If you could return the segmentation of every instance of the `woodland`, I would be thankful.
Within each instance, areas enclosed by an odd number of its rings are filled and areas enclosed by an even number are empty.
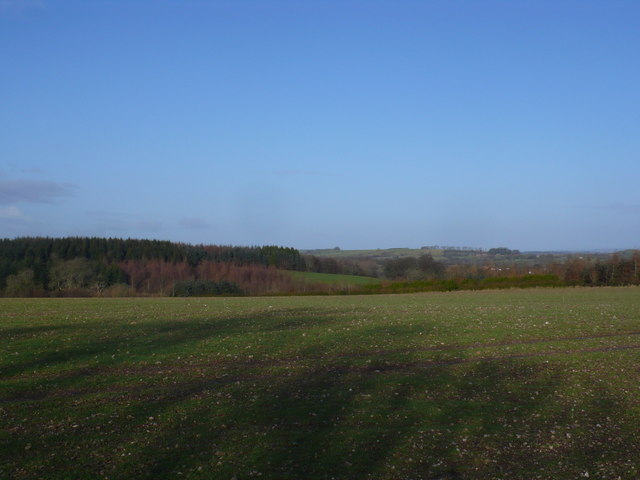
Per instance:
[[[157,240],[75,237],[62,238],[24,237],[12,239],[0,239],[0,292],[6,297],[171,296],[324,294],[329,293],[394,293],[439,290],[575,286],[614,286],[640,284],[640,251],[634,250],[612,253],[523,253],[503,247],[483,250],[429,247],[385,257],[376,251],[350,256],[348,251],[319,251],[315,254],[302,252],[294,248],[278,246],[248,246],[195,245]],[[307,272],[379,278],[378,284],[356,287],[308,280],[290,272]]]

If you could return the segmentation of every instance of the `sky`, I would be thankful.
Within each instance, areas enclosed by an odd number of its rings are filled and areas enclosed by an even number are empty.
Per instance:
[[[524,250],[582,250],[640,248],[640,4],[635,0],[446,1],[442,0],[92,0],[0,0],[0,238],[27,236],[88,236],[161,239],[199,244],[282,245],[305,249],[322,248],[363,249],[439,245],[487,248],[503,246]]]

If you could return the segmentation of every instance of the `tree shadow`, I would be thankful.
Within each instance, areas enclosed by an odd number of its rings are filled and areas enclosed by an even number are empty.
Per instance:
[[[335,319],[327,315],[310,315],[308,310],[291,308],[263,312],[254,316],[244,316],[230,315],[220,318],[189,320],[160,320],[156,322],[132,325],[128,322],[119,322],[97,328],[90,324],[77,323],[60,326],[20,327],[2,330],[0,339],[8,339],[21,335],[32,335],[55,332],[65,335],[69,334],[78,339],[85,338],[89,340],[72,343],[65,342],[60,338],[58,342],[50,341],[45,345],[34,345],[32,351],[25,352],[30,359],[22,361],[18,358],[2,367],[1,375],[5,378],[40,369],[51,368],[63,363],[82,363],[90,360],[98,370],[100,366],[112,366],[122,362],[122,357],[113,360],[110,356],[127,350],[131,358],[146,357],[156,352],[168,351],[172,349],[214,338],[244,335],[248,332],[259,333],[274,333],[334,323]]]
[[[197,472],[199,468],[213,473],[215,478],[251,478],[259,475],[265,478],[434,478],[446,479],[469,478],[574,478],[584,471],[596,471],[596,456],[585,456],[584,446],[594,438],[577,435],[571,443],[561,442],[553,449],[547,448],[567,421],[554,396],[562,386],[562,378],[552,369],[518,361],[501,361],[472,362],[462,365],[435,365],[427,367],[398,367],[382,372],[351,365],[344,362],[307,369],[291,376],[272,378],[232,389],[205,382],[155,404],[151,410],[146,405],[144,414],[161,415],[193,397],[202,399],[187,409],[185,416],[151,440],[136,459],[134,472],[137,478],[162,478],[178,472]],[[599,391],[598,416],[611,416],[623,406],[609,392]],[[233,396],[220,413],[205,399],[216,400],[218,394]],[[132,464],[124,464],[115,473],[131,473]],[[558,453],[563,457],[564,473],[558,474]],[[615,458],[629,456],[628,445],[625,451]],[[590,430],[593,422],[586,419],[585,429]],[[175,448],[162,450],[174,441]]]
[[[577,478],[585,472],[601,473],[608,478],[631,478],[628,472],[639,464],[631,455],[640,449],[640,443],[627,412],[628,402],[600,384],[588,398],[569,401],[560,395],[567,384],[567,370],[542,358],[498,358],[475,361],[460,350],[455,360],[423,352],[425,361],[418,361],[408,353],[395,352],[391,362],[386,351],[348,355],[350,345],[344,345],[345,355],[323,355],[333,340],[322,339],[301,346],[297,358],[285,357],[286,345],[273,352],[275,362],[258,359],[250,363],[229,359],[203,369],[201,375],[188,369],[171,375],[147,362],[140,369],[141,382],[135,389],[128,379],[105,394],[95,389],[68,396],[54,396],[72,385],[82,385],[121,365],[109,355],[126,347],[138,357],[148,359],[154,353],[195,346],[204,340],[253,332],[261,335],[285,333],[312,325],[331,326],[337,320],[326,313],[315,315],[304,309],[289,309],[267,313],[190,321],[164,321],[132,328],[123,325],[84,346],[67,346],[60,352],[42,351],[34,360],[15,365],[13,374],[103,355],[93,370],[69,369],[69,379],[62,379],[40,397],[28,398],[28,383],[23,390],[23,405],[19,395],[5,400],[5,408],[18,411],[2,418],[12,433],[0,440],[8,465],[0,468],[0,477],[39,478],[46,470],[48,478],[227,478],[394,479]],[[35,421],[18,421],[32,408]]]

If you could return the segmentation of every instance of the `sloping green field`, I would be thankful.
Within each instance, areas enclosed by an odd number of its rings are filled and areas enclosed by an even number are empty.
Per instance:
[[[596,288],[465,292],[380,296],[222,298],[94,299],[0,299],[0,478],[5,479],[184,479],[332,479],[636,479],[640,471],[640,288]]]
[[[320,257],[339,258],[372,258],[383,259],[405,257],[417,257],[426,254],[430,254],[435,257],[442,257],[442,249],[414,248],[389,248],[387,249],[346,250],[326,249],[312,250],[302,251],[305,253]]]
[[[382,283],[380,279],[371,277],[351,275],[310,272],[288,271],[286,272],[295,278],[304,280],[311,283],[326,284],[338,287],[361,287],[367,285],[378,285]]]

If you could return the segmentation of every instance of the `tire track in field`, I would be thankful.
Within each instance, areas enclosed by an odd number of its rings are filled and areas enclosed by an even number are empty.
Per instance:
[[[630,332],[607,333],[591,335],[571,336],[547,338],[540,338],[516,340],[507,340],[492,342],[481,342],[466,344],[456,344],[438,345],[401,349],[390,349],[375,351],[376,354],[386,355],[430,351],[445,351],[464,350],[478,348],[490,348],[507,346],[532,345],[545,343],[578,341],[593,340],[623,336],[640,336],[640,331],[632,331]],[[367,357],[372,355],[366,352],[358,353],[350,353],[346,352],[337,354],[333,358],[348,358]],[[311,359],[321,359],[326,357],[319,356],[317,357],[305,357]]]
[[[141,385],[113,385],[82,389],[72,389],[50,392],[31,392],[0,399],[0,405],[18,402],[35,402],[53,399],[59,399],[104,393],[124,396],[129,400],[137,394],[151,401],[158,400],[178,400],[199,394],[212,388],[246,382],[271,382],[275,379],[284,380],[301,372],[289,372],[289,374],[281,374],[262,372],[257,372],[246,375],[233,375],[227,374],[214,378],[193,379],[171,384],[160,383]],[[428,361],[396,362],[363,366],[353,365],[328,365],[318,366],[303,374],[308,377],[317,374],[341,376],[352,373],[365,374],[374,374],[395,373],[417,369],[441,368],[461,364],[496,362],[529,358],[590,353],[601,353],[631,350],[640,350],[640,344],[629,345],[598,347],[539,352],[519,353],[504,355],[485,356]],[[185,369],[181,366],[177,369],[166,368],[155,374],[177,374]],[[144,373],[149,374],[153,368],[138,369],[136,376]],[[278,359],[277,364],[291,364],[291,360]],[[264,362],[252,362],[251,365],[263,365]],[[129,376],[134,372],[130,369],[125,369]],[[297,360],[305,360],[310,357],[302,357]],[[249,363],[237,362],[241,365],[249,365]],[[114,401],[110,396],[106,401]],[[271,365],[277,362],[267,362]]]
[[[324,355],[311,355],[302,353],[298,355],[274,358],[256,358],[250,359],[232,358],[218,358],[213,361],[199,362],[191,362],[179,365],[174,365],[169,369],[167,364],[161,366],[155,365],[146,365],[120,366],[124,373],[132,375],[140,373],[161,373],[168,370],[173,372],[182,371],[189,371],[197,368],[210,367],[217,365],[226,365],[230,362],[236,365],[249,366],[274,366],[308,360],[354,359],[382,355],[407,354],[419,352],[435,352],[460,351],[483,348],[492,348],[508,346],[531,345],[546,343],[595,340],[607,338],[627,336],[640,336],[640,331],[632,331],[628,332],[604,333],[601,334],[515,340],[507,340],[492,342],[481,342],[465,344],[449,344],[397,349],[391,349],[371,350],[359,352],[340,352]],[[55,378],[63,378],[70,376],[101,374],[112,372],[119,368],[114,365],[104,365],[77,369],[61,375]],[[25,375],[17,375],[12,378],[20,378]],[[562,353],[562,351],[554,351],[553,353]],[[616,347],[602,347],[615,349]],[[532,351],[531,355],[538,355]],[[26,376],[31,378],[31,374]]]
[[[400,367],[438,367],[458,364],[500,361],[527,358],[577,354],[590,353],[603,353],[616,351],[633,350],[640,350],[640,344],[636,345],[611,346],[603,347],[597,347],[581,349],[560,350],[552,351],[521,353],[517,353],[505,355],[487,356],[483,356],[472,358],[461,358],[433,361],[419,361],[403,363],[391,363],[380,366],[368,367],[368,369],[374,369],[383,371],[394,370],[400,370]]]

